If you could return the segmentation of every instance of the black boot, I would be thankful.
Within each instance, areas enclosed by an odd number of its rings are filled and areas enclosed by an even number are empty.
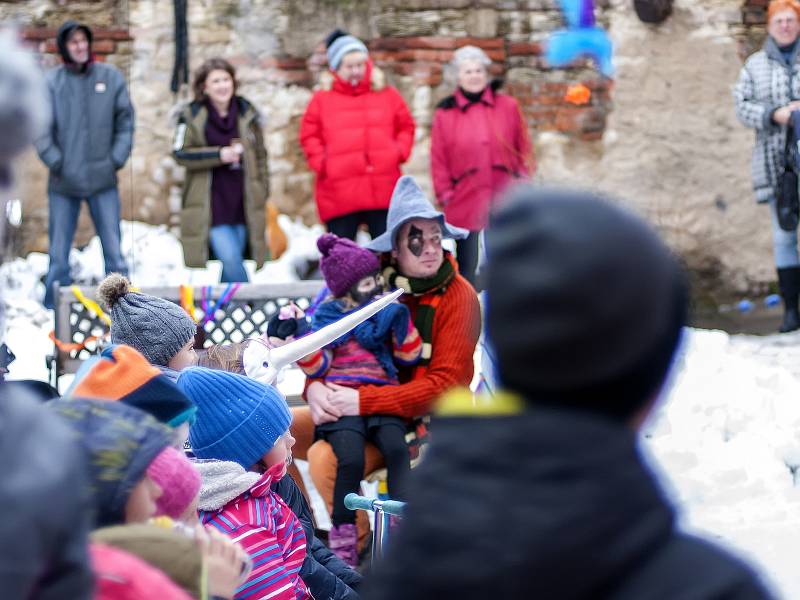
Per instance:
[[[795,267],[779,268],[778,271],[779,285],[784,304],[784,318],[783,323],[779,331],[783,333],[794,331],[800,329],[800,314],[798,311],[798,299],[800,296],[800,266]]]

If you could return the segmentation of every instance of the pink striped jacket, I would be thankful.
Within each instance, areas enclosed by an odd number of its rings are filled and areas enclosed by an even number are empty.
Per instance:
[[[275,477],[275,471],[283,471],[283,465],[276,466],[261,477],[249,490],[217,511],[200,511],[201,522],[207,527],[213,526],[243,546],[253,560],[253,569],[247,580],[236,592],[235,599],[259,600],[303,600],[313,598],[298,573],[306,556],[306,538],[300,522],[283,500],[269,488]]]

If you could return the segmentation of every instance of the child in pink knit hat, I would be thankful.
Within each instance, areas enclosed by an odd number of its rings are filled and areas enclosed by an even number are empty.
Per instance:
[[[199,472],[183,452],[171,447],[166,447],[151,463],[147,469],[147,476],[161,488],[163,494],[156,500],[157,516],[167,516],[173,519],[194,525],[198,522],[197,506],[201,484],[201,477]]]
[[[364,448],[367,440],[375,444],[383,455],[387,466],[389,494],[395,499],[404,500],[404,481],[410,469],[408,449],[405,440],[407,423],[402,417],[389,415],[373,415],[366,417],[349,415],[316,427],[315,435],[329,441],[338,460],[329,543],[330,549],[346,563],[356,567],[358,562],[355,514],[344,506],[344,497],[351,492],[357,492],[364,473]],[[398,385],[398,365],[405,366],[416,364],[422,352],[422,340],[405,305],[394,302],[328,346],[297,362],[309,378],[322,379],[327,383],[356,388],[362,385]],[[315,309],[312,319],[311,330],[317,330],[366,305],[385,291],[378,256],[347,239],[324,233],[316,242],[321,253],[320,267],[331,295]]]

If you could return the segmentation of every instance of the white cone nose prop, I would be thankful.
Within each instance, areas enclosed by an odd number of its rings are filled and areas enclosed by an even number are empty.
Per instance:
[[[312,333],[278,348],[268,349],[266,358],[262,361],[263,368],[257,369],[258,373],[248,371],[248,375],[255,378],[264,383],[271,384],[275,381],[280,370],[292,363],[328,345],[369,318],[400,297],[403,293],[403,289],[398,289],[384,296],[353,313],[342,318]]]

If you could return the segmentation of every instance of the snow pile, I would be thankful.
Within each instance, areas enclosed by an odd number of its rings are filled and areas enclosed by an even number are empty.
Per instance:
[[[641,447],[681,511],[681,526],[724,544],[747,559],[783,598],[800,598],[800,576],[793,561],[800,552],[800,490],[795,484],[800,463],[800,333],[767,337],[731,336],[717,331],[687,330],[684,346],[676,367],[672,385],[643,431]],[[53,328],[52,314],[38,303],[44,292],[40,279],[47,268],[47,256],[33,254],[0,266],[0,281],[8,306],[7,341],[19,358],[11,367],[11,378],[48,379],[44,357],[53,351],[46,334]],[[142,287],[183,283],[199,285],[217,283],[220,265],[211,263],[208,269],[188,269],[183,266],[180,244],[166,228],[123,222],[123,249],[131,267],[134,282]],[[297,280],[318,257],[315,242],[322,229],[305,227],[281,217],[291,246],[281,259],[266,264],[251,280],[258,282],[284,282]],[[69,260],[81,283],[95,283],[104,276],[99,242],[94,240],[82,251],[74,250]],[[292,388],[303,384],[289,376],[284,383]],[[325,522],[324,508],[317,498],[317,515]]]
[[[722,543],[747,558],[771,584],[787,598],[800,598],[800,578],[793,560],[800,550],[800,488],[795,487],[795,474],[800,462],[800,334],[765,337],[732,336],[716,331],[688,330],[685,347],[670,392],[644,431],[642,446],[677,505],[682,509],[682,524],[686,529]]]

